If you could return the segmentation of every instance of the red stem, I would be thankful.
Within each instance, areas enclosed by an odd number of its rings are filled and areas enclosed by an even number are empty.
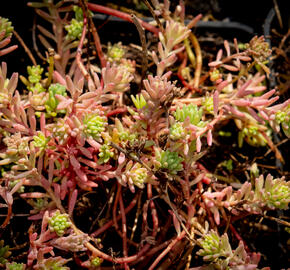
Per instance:
[[[154,254],[160,250],[164,248],[170,244],[170,243],[173,239],[166,241],[163,243],[151,249],[150,248],[150,252],[149,250],[146,255],[148,255],[145,257],[148,257]],[[144,255],[143,257],[141,257],[134,262],[133,264],[136,264],[145,259]],[[145,262],[144,264],[146,265]]]
[[[102,67],[106,67],[106,60],[102,50],[102,47],[98,33],[94,24],[93,23],[92,18],[90,18],[91,30],[92,28],[92,33],[94,40],[95,45],[101,64]]]
[[[200,90],[199,89],[194,87],[187,82],[182,75],[182,69],[186,67],[187,61],[187,56],[183,54],[183,59],[181,64],[178,69],[177,75],[181,82],[184,86],[186,88],[191,91],[191,95],[192,94],[196,92],[199,92],[200,94]]]
[[[77,50],[76,57],[76,61],[79,68],[83,75],[86,79],[88,81],[90,80],[90,76],[88,72],[84,66],[81,59],[82,50],[85,38],[87,27],[87,19],[84,14],[83,25],[83,29],[79,44]]]
[[[121,186],[119,183],[118,186],[117,191],[113,207],[113,219],[114,225],[117,231],[119,227],[118,228],[117,217],[117,213],[116,215],[117,209],[117,203],[118,203],[121,190]]]
[[[155,260],[150,267],[149,270],[153,270],[158,264],[165,256],[174,246],[177,242],[181,240],[185,235],[186,234],[184,230],[183,230],[178,237],[174,239],[168,246]]]
[[[127,241],[127,237],[126,232],[127,234],[126,218],[122,196],[121,194],[119,197],[119,202],[120,208],[122,219],[122,230],[123,248],[123,256],[126,257],[128,256]],[[125,270],[130,270],[126,262],[124,265]],[[120,184],[117,185],[121,186]]]
[[[114,223],[112,220],[108,222],[96,231],[91,234],[90,236],[92,237],[96,237],[111,227]],[[126,214],[132,210],[136,204],[137,202],[137,194],[132,201],[130,203],[125,209],[124,211],[125,213]],[[120,214],[116,217],[116,221],[120,220],[121,218],[121,214]]]
[[[88,3],[88,9],[92,11],[101,13],[117,17],[129,22],[133,23],[132,18],[131,20],[131,15],[128,14],[111,8],[96,4]],[[153,33],[157,36],[158,36],[159,31],[160,30],[146,22],[142,21],[143,20],[138,19],[139,23],[147,30]]]
[[[157,213],[154,202],[155,201],[149,199],[152,199],[152,186],[153,185],[149,184],[147,186],[148,199],[150,200],[150,204],[151,212],[153,223],[153,231],[152,236],[155,237],[157,233],[158,229],[158,225],[159,223]]]
[[[124,108],[118,108],[107,113],[106,117],[109,117],[120,113],[124,113],[127,112],[127,108],[123,107]]]
[[[5,219],[1,226],[0,227],[1,229],[6,227],[9,223],[10,220],[12,216],[12,205],[10,204],[6,205],[8,206],[7,214]]]
[[[245,242],[236,230],[232,224],[230,224],[229,227],[232,232],[236,238],[240,241],[242,241],[245,249],[247,253],[251,253],[249,248]]]

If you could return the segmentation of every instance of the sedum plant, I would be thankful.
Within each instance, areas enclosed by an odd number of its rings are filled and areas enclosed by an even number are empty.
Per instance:
[[[66,214],[61,214],[59,213],[61,212],[57,211],[52,215],[54,216],[50,217],[48,222],[50,231],[55,232],[58,236],[62,236],[64,234],[65,230],[71,226],[71,224]]]
[[[34,50],[40,58],[27,68],[27,77],[19,76],[24,85],[18,84],[18,72],[10,73],[12,66],[2,63],[0,69],[0,209],[0,235],[6,239],[0,241],[0,264],[7,269],[143,269],[258,269],[263,263],[254,243],[247,245],[248,237],[239,234],[240,220],[247,220],[252,215],[262,219],[255,225],[263,228],[265,218],[277,222],[288,230],[290,223],[281,217],[289,209],[290,187],[282,169],[273,170],[274,163],[281,168],[286,158],[277,141],[283,144],[289,136],[289,100],[280,101],[277,89],[267,89],[267,80],[272,71],[266,64],[272,52],[264,37],[254,37],[242,48],[236,39],[232,42],[224,41],[223,47],[208,61],[206,52],[192,30],[202,16],[198,15],[185,25],[185,7],[182,0],[173,11],[169,1],[145,1],[153,12],[156,23],[149,23],[121,11],[86,1],[44,1],[27,3],[47,24],[36,26],[38,40],[34,42]],[[141,46],[116,42],[103,46],[99,29],[92,18],[92,12],[112,15],[134,23],[141,37]],[[8,19],[0,18],[0,57],[16,49],[15,45],[7,48],[14,30]],[[21,240],[26,239],[26,244],[12,247],[19,240],[11,241],[10,234],[19,218],[25,218],[29,228]],[[30,204],[25,213],[15,211],[19,201]],[[272,165],[262,165],[266,159],[254,156],[259,151],[271,157],[266,161]],[[24,256],[17,256],[18,248],[23,252]]]
[[[209,269],[257,269],[257,262],[259,259],[259,255],[253,253],[252,256],[247,255],[244,247],[243,242],[240,242],[238,247],[234,250],[232,250],[227,234],[220,236],[214,231],[212,230],[205,234],[202,238],[198,239],[198,244],[201,248],[197,253],[197,255],[202,256],[204,261],[208,261],[211,263],[206,267]],[[269,268],[263,268],[265,270]]]
[[[96,114],[89,114],[85,116],[83,121],[84,125],[84,132],[86,135],[95,139],[99,137],[100,137],[102,131],[103,132],[105,130],[105,126],[106,120],[102,117]]]
[[[59,103],[58,99],[57,99],[56,95],[67,96],[66,89],[63,85],[56,83],[57,84],[52,84],[49,86],[48,93],[48,98],[45,105],[46,110],[48,115],[55,117],[57,114],[57,107]],[[65,111],[61,109],[60,113]]]
[[[0,16],[0,56],[2,56],[11,52],[17,48],[17,45],[13,45],[9,47],[5,48],[4,47],[8,45],[10,43],[12,35],[14,29],[11,22],[6,18],[4,18]]]
[[[289,202],[290,204],[290,197],[289,199],[290,191],[290,183],[286,182],[284,178],[273,179],[273,176],[269,175],[267,176],[265,180],[264,179],[263,175],[261,175],[257,180],[256,178],[255,189],[255,193],[258,198],[262,201],[270,208],[287,209],[288,207]]]
[[[21,263],[18,263],[14,262],[12,263],[6,264],[6,269],[11,270],[23,270],[25,269],[25,265]]]
[[[164,151],[161,151],[163,152],[157,154],[157,160],[158,160],[160,164],[160,168],[168,170],[171,174],[176,174],[179,172],[177,171],[182,171],[183,167],[182,163],[180,163],[184,160],[180,157],[179,157],[177,152],[172,152],[168,150]]]
[[[203,114],[202,111],[203,110],[198,108],[198,107],[191,104],[192,105],[183,106],[181,110],[178,106],[174,115],[177,122],[178,121],[183,122],[188,118],[190,123],[197,126],[202,124],[201,118]]]
[[[4,246],[4,240],[1,240],[0,243],[0,262],[1,264],[5,264],[7,262],[7,258],[11,255],[11,252],[9,250],[9,246],[7,245]]]

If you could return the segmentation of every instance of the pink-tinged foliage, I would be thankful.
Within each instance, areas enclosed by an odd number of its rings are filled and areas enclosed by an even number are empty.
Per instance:
[[[110,57],[104,56],[98,33],[89,17],[87,7],[128,20],[128,14],[103,6],[81,2],[80,7],[63,3],[30,3],[41,17],[53,25],[52,32],[39,25],[37,29],[40,43],[51,52],[45,57],[37,50],[40,56],[49,62],[42,67],[48,74],[19,76],[26,88],[18,84],[18,72],[7,77],[7,65],[3,62],[0,69],[0,158],[1,172],[0,185],[1,207],[7,213],[1,224],[2,229],[14,221],[13,204],[16,199],[26,201],[31,207],[28,220],[33,222],[29,229],[29,244],[26,267],[33,269],[68,269],[65,264],[72,259],[78,266],[96,270],[105,259],[107,267],[125,268],[168,269],[168,257],[174,269],[177,258],[188,262],[188,269],[205,269],[210,265],[191,268],[199,260],[189,260],[197,255],[214,267],[221,269],[257,269],[260,258],[259,253],[251,253],[234,227],[234,221],[247,215],[264,215],[266,210],[289,209],[290,184],[283,178],[264,177],[246,162],[243,168],[248,181],[236,175],[237,149],[231,152],[233,145],[245,142],[254,147],[268,147],[282,163],[283,158],[276,145],[272,142],[270,126],[277,132],[283,130],[278,137],[289,136],[289,100],[279,103],[278,90],[267,91],[266,80],[269,70],[264,63],[271,51],[263,38],[254,37],[243,50],[239,49],[237,39],[232,42],[224,41],[224,48],[218,51],[215,59],[206,66],[200,64],[198,41],[190,30],[202,16],[196,16],[188,25],[184,25],[185,8],[182,0],[172,14],[168,0],[162,4],[154,0],[155,15],[162,17],[160,30],[138,19],[140,24],[153,31],[159,41],[149,40],[154,45],[142,50],[142,59],[148,54],[148,65],[140,67],[139,56],[129,60],[132,47],[118,44],[117,49]],[[206,162],[216,154],[210,153],[220,146],[220,136],[234,136],[238,138],[231,138],[229,148],[231,160]],[[16,47],[4,48],[11,40],[0,32],[0,56],[11,51]],[[233,251],[227,233],[219,238],[218,233],[227,224],[232,232],[234,242],[240,243]],[[71,41],[68,30],[73,22],[79,23],[81,36]],[[118,237],[122,244],[110,251],[111,236]],[[208,235],[218,237],[220,241],[207,242],[202,246],[202,239]],[[78,21],[71,20],[74,8],[82,14]],[[237,128],[224,133],[223,128],[230,122]],[[90,54],[94,45],[99,59]],[[195,53],[197,57],[195,66],[192,58]],[[262,67],[258,73],[255,65]],[[186,249],[192,252],[179,253]],[[198,245],[203,249],[196,252]]]

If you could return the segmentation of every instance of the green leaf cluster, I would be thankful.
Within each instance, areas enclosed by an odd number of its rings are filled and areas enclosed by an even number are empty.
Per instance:
[[[71,222],[70,222],[67,214],[61,214],[59,210],[57,210],[49,220],[49,230],[55,232],[58,236],[62,236],[64,234],[65,230],[71,226]]]
[[[180,171],[183,170],[183,166],[181,162],[183,161],[183,158],[180,157],[177,152],[172,152],[168,150],[164,151],[163,150],[160,154],[160,160],[161,168],[169,170],[170,173],[173,174],[177,174],[179,170]]]
[[[14,29],[14,27],[13,27],[11,22],[6,18],[0,17],[0,33],[4,32],[4,34],[2,38],[3,39],[4,39],[11,36]]]
[[[66,87],[58,83],[54,83],[56,84],[51,84],[48,90],[49,95],[48,98],[48,99],[45,105],[46,110],[48,115],[54,117],[56,116],[58,112],[63,113],[65,112],[63,110],[57,111],[57,107],[59,103],[59,102],[55,96],[57,93],[57,95],[61,95],[65,97],[67,96],[66,89]]]
[[[201,120],[203,112],[202,108],[199,109],[196,105],[191,104],[189,105],[184,105],[181,110],[178,106],[175,113],[174,114],[176,121],[184,122],[188,117],[190,122],[190,123],[197,126],[203,126],[204,124],[205,123]]]

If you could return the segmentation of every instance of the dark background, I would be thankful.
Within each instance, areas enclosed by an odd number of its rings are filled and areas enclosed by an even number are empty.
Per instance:
[[[215,19],[222,20],[227,20],[239,22],[254,28],[254,32],[259,35],[263,34],[263,26],[267,15],[273,6],[273,0],[245,0],[241,1],[231,0],[185,0],[186,10],[186,14],[194,16],[201,13],[205,16],[211,13]],[[35,15],[32,8],[27,7],[27,1],[23,0],[10,0],[1,5],[0,16],[9,18],[12,22],[15,29],[25,41],[27,45],[33,52],[32,35],[32,26],[34,20],[39,23],[44,21]],[[1,61],[13,62],[14,59],[18,71],[21,73],[26,72],[25,61],[30,61],[21,46],[12,54],[2,57]],[[285,30],[289,25],[289,7],[287,10],[287,0],[277,0],[282,16]],[[93,0],[92,3],[104,4],[113,3],[120,7],[120,6],[127,7],[134,9],[133,0],[121,1],[114,0],[110,1],[100,0],[101,1]],[[116,30],[115,26],[112,29],[108,28],[100,29],[100,35],[102,38],[102,34],[107,34],[110,38],[110,32]],[[242,34],[233,30],[228,30],[228,32],[233,38],[240,34]],[[271,24],[274,26],[278,26],[276,16]],[[19,44],[14,36],[11,44]],[[144,13],[150,16],[150,13],[140,9],[139,12]],[[180,1],[172,0],[172,7]],[[133,27],[132,32],[137,34]],[[40,60],[35,56],[38,62]],[[119,29],[117,29],[117,33],[119,33]],[[8,71],[10,70],[8,66]]]

